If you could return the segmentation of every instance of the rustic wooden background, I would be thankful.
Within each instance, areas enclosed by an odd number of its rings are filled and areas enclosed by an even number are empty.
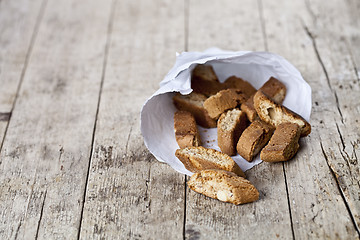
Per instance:
[[[278,239],[358,239],[360,235],[360,176],[359,165],[360,148],[360,0],[278,0],[226,0],[222,1],[188,0],[181,1],[159,0],[152,1],[138,0],[0,0],[0,239]],[[260,190],[260,200],[251,204],[235,206],[204,197],[187,189],[185,176],[176,172],[167,165],[158,162],[145,148],[139,127],[139,113],[143,103],[158,87],[159,83],[175,62],[175,51],[201,51],[213,46],[230,50],[270,51],[285,57],[298,68],[313,89],[312,134],[301,140],[301,150],[293,160],[283,164],[260,164],[247,172],[248,179]]]

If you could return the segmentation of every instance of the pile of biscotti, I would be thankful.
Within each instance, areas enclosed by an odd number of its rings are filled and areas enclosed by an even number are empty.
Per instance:
[[[299,138],[306,136],[311,132],[311,125],[300,116],[287,108],[281,105],[285,97],[286,89],[285,85],[272,76],[258,91],[248,82],[240,78],[233,76],[220,83],[211,65],[199,65],[195,67],[192,73],[191,84],[193,92],[187,95],[176,94],[173,98],[174,104],[178,110],[174,115],[174,121],[175,137],[180,148],[175,154],[188,170],[194,173],[188,182],[189,188],[197,192],[218,200],[235,204],[242,204],[258,200],[259,194],[256,188],[246,179],[243,172],[230,156],[239,154],[250,163],[258,153],[263,161],[272,162],[287,161],[295,155],[299,148]],[[202,147],[199,133],[196,124],[206,128],[212,128],[217,127],[218,143],[221,152],[215,150]]]

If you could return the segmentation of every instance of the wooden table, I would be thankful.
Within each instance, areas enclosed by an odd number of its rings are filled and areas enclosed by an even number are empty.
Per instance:
[[[360,122],[360,2],[356,0],[296,0],[292,1],[242,0],[209,1],[203,0],[172,1],[168,0],[145,1],[121,0],[1,0],[0,8],[0,239],[259,239],[358,239],[360,235]],[[274,164],[263,163],[246,172],[248,178],[260,191],[260,199],[255,203],[237,206],[208,198],[189,190],[186,186],[186,178],[168,166],[157,161],[144,146],[140,131],[139,112],[145,100],[158,89],[158,84],[175,62],[175,51],[201,51],[213,46],[230,50],[270,51],[283,56],[295,65],[312,88],[312,134],[301,140],[301,151],[290,162]]]

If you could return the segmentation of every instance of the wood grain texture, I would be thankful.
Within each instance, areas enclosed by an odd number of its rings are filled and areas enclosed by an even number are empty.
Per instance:
[[[241,2],[228,0],[221,2],[215,1],[210,4],[204,1],[189,0],[189,31],[188,35],[189,51],[202,51],[211,47],[217,47],[226,50],[241,51],[239,50],[262,51],[266,50],[266,47],[261,24],[261,17],[259,13],[259,6],[256,1],[250,1],[246,0]]]
[[[360,39],[360,21],[353,18],[353,12],[360,9],[345,2],[332,0],[326,6],[322,6],[321,2],[315,1],[308,4],[309,8],[315,13],[316,20],[310,21],[306,24],[310,25],[309,31],[312,36],[321,60],[323,64],[323,68],[327,75],[328,85],[333,97],[330,101],[334,114],[329,116],[324,122],[328,128],[332,129],[328,132],[321,132],[320,137],[322,150],[325,157],[330,168],[333,173],[342,195],[348,208],[349,213],[360,237],[360,165],[358,157],[360,154],[359,144],[360,146],[360,84],[355,56],[353,49],[358,49],[360,44],[356,44],[356,39]],[[332,28],[327,27],[329,22],[332,22]],[[333,135],[333,139],[327,136],[329,133]]]
[[[346,31],[346,39],[347,45],[350,55],[351,55],[355,73],[357,76],[358,81],[360,81],[360,47],[359,49],[360,43],[360,34],[358,28],[356,27],[360,25],[360,17],[359,19],[360,11],[360,2],[356,0],[348,0],[341,4],[341,14],[346,14],[346,16],[343,16],[342,19],[346,19],[348,24],[346,26],[347,30]],[[340,26],[340,23],[337,24]]]
[[[20,83],[21,83],[26,67],[28,56],[31,51],[31,47],[36,35],[37,23],[39,22],[42,12],[43,0],[37,0],[30,3],[29,1],[15,1],[3,0],[0,5],[0,73],[0,151],[2,145],[3,139],[6,131]]]
[[[248,239],[261,239],[265,238],[272,239],[292,239],[291,224],[283,169],[281,164],[261,164],[246,172],[248,178],[260,192],[260,199],[254,203],[236,206],[205,197],[187,189],[185,238],[190,239],[238,239],[246,237]],[[266,48],[259,10],[260,6],[254,1],[244,1],[240,2],[227,0],[208,5],[203,1],[190,1],[189,32],[189,51],[199,51],[214,46],[232,50],[255,50],[262,51]]]
[[[0,177],[0,235],[2,239],[16,238],[69,239],[77,237],[85,183],[90,156],[91,142],[99,92],[106,34],[110,11],[110,1],[49,1],[46,6],[44,16],[39,28],[38,36],[34,44],[27,69],[11,119],[1,154]]]
[[[330,158],[327,154],[338,152],[341,145],[338,130],[338,126],[342,125],[345,117],[336,92],[335,86],[346,85],[349,78],[352,83],[355,77],[354,71],[349,68],[351,62],[345,48],[338,41],[341,37],[338,31],[334,32],[328,25],[342,18],[342,15],[338,13],[329,19],[330,14],[324,9],[324,16],[318,15],[307,1],[299,1],[275,3],[264,1],[264,19],[266,28],[269,50],[276,52],[290,60],[300,71],[311,86],[313,91],[313,110],[311,118],[312,132],[310,136],[301,140],[301,149],[295,158],[285,164],[295,238],[305,239],[309,238],[352,239],[358,237],[358,233],[352,221],[352,217],[344,200],[342,191],[338,187],[339,181],[332,165],[340,166],[345,164],[339,153]],[[345,93],[349,91],[345,90],[340,94],[347,101],[354,101],[354,95]],[[347,174],[342,171],[345,182],[353,178],[349,172]],[[352,116],[348,120],[358,116],[353,106]],[[337,4],[333,3],[330,8],[337,11]],[[327,61],[332,61],[333,66],[327,66]],[[343,126],[353,132],[352,126]],[[324,8],[323,3],[319,4],[319,8]],[[322,22],[327,22],[327,26],[320,24]],[[340,167],[346,171],[347,167]],[[357,87],[353,90],[358,93]],[[328,71],[328,67],[333,69]]]
[[[104,81],[96,127],[94,149],[90,167],[81,230],[81,239],[182,239],[184,212],[184,176],[178,173],[165,164],[158,162],[149,152],[144,145],[140,131],[139,112],[144,101],[158,88],[158,84],[174,63],[176,50],[180,52],[184,49],[184,3],[180,1],[159,0],[155,1],[129,1],[117,1],[114,13],[114,19],[111,28],[111,39]]]
[[[5,0],[1,2],[0,9],[0,59],[0,112],[5,113],[10,112],[14,101],[18,84],[20,80],[21,76],[29,49],[31,41],[41,8],[43,1],[39,0],[31,2],[25,0],[16,2],[14,1]]]
[[[4,138],[13,107],[16,96],[26,68],[26,64],[31,47],[36,35],[36,29],[41,17],[43,1],[39,0],[31,3],[27,1],[2,1],[0,5],[0,78],[0,149],[1,151]],[[0,236],[5,239],[6,237],[11,238],[16,238],[18,234],[19,225],[13,226],[5,233],[6,224],[8,224],[6,220],[2,218],[0,225]],[[10,202],[14,199],[0,198],[5,201]],[[1,191],[1,196],[6,188],[0,187]],[[12,197],[11,194],[4,195],[7,197]],[[0,165],[3,160],[0,157]],[[5,215],[1,212],[1,216]]]
[[[359,167],[360,145],[360,4],[358,0],[321,0],[269,1],[260,0],[224,1],[186,0],[181,1],[159,0],[152,1],[110,0],[101,1],[69,0],[60,1],[50,0],[0,0],[0,239],[248,239],[358,239],[360,235],[360,171]],[[157,161],[145,147],[140,132],[139,112],[144,101],[158,89],[158,84],[175,62],[175,51],[201,51],[214,46],[229,50],[268,50],[283,56],[296,66],[313,89],[312,132],[308,137],[301,139],[301,149],[292,161],[273,164],[263,163],[246,172],[248,178],[260,191],[260,199],[254,203],[236,206],[205,197],[187,189],[185,177],[167,165]]]

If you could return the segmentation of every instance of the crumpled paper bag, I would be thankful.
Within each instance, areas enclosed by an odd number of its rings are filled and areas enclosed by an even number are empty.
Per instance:
[[[259,88],[272,76],[284,83],[287,89],[287,93],[283,105],[299,114],[304,118],[309,121],[311,110],[311,88],[302,77],[299,71],[290,63],[281,56],[267,52],[258,52],[242,51],[236,52],[224,51],[216,48],[212,48],[202,52],[184,52],[177,55],[175,66],[168,73],[160,84],[160,88],[146,101],[141,110],[141,131],[144,138],[144,142],[149,151],[155,156],[157,160],[167,163],[178,172],[191,176],[192,175],[175,156],[175,151],[179,148],[174,135],[173,117],[176,109],[172,102],[172,98],[177,91],[183,94],[188,94],[192,92],[191,85],[191,72],[197,64],[202,64],[204,63],[212,65],[221,83],[229,77],[234,75],[248,81],[257,89]],[[207,129],[199,127],[202,142],[204,147],[220,150],[217,144],[217,128]],[[250,163],[238,155],[232,157],[242,170],[246,171],[261,162],[259,155]]]

